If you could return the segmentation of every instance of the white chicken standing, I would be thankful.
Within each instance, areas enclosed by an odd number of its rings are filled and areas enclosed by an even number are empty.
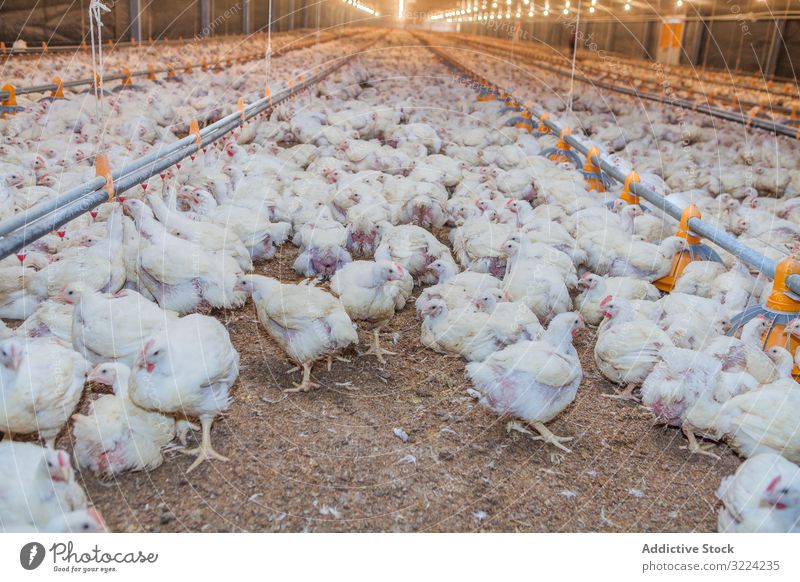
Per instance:
[[[371,323],[373,340],[369,350],[360,355],[375,355],[381,364],[385,362],[384,355],[396,355],[380,346],[380,330],[397,311],[403,308],[413,289],[413,278],[400,264],[383,261],[378,262],[368,261],[354,261],[336,272],[331,281],[331,291],[338,297],[351,319]]]
[[[567,312],[556,316],[541,339],[537,341],[522,341],[493,354],[483,362],[474,362],[467,365],[466,372],[482,396],[480,403],[501,415],[519,418],[530,424],[541,436],[535,438],[543,440],[566,452],[571,452],[563,443],[572,438],[555,436],[545,425],[568,406],[575,399],[582,377],[582,369],[572,344],[572,338],[584,325],[582,317],[578,313]],[[527,429],[512,421],[507,428],[529,433]]]
[[[307,280],[298,285],[284,284],[275,279],[258,275],[243,275],[237,284],[240,289],[252,295],[259,319],[269,334],[281,347],[303,370],[302,382],[286,392],[305,392],[318,385],[310,380],[314,361],[325,357],[332,356],[351,345],[359,343],[357,332],[341,301],[315,286]]]
[[[200,446],[184,453],[198,456],[186,472],[190,472],[206,459],[229,460],[214,450],[211,443],[211,429],[214,417],[226,411],[230,403],[230,389],[239,374],[239,354],[232,345],[227,329],[214,318],[198,314],[193,314],[170,322],[146,339],[144,348],[135,362],[129,388],[130,400],[141,408],[175,415],[199,417],[202,429],[202,438]]]

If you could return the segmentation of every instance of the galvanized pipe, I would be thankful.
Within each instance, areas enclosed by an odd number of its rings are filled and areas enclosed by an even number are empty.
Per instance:
[[[55,91],[58,87],[54,84],[44,84],[41,85],[16,89],[15,93],[19,96],[36,93],[45,93]],[[135,71],[130,73],[130,78],[146,76],[152,73],[159,74],[168,72],[171,69],[165,67],[156,69]],[[76,80],[63,82],[63,88],[73,88],[86,85],[92,85],[95,79],[87,78]],[[280,56],[288,52],[309,46],[311,43],[309,45],[295,46],[288,44],[273,52],[273,56]],[[113,75],[104,75],[104,81],[109,81],[122,80],[128,77],[124,74],[115,74]],[[264,56],[259,53],[253,53],[253,55],[245,57],[247,61],[259,60]],[[225,64],[225,59],[206,64],[212,68],[218,66]],[[0,100],[8,99],[9,93],[6,91],[0,91]],[[200,68],[204,63],[197,63],[189,65],[193,68]],[[340,39],[332,36],[322,42],[327,42]],[[356,32],[350,32],[342,35],[346,37],[354,35]],[[188,65],[180,65],[175,67],[176,70],[185,68]],[[239,59],[243,57],[236,56],[231,58]]]
[[[16,229],[9,229],[10,220],[0,224],[0,234],[9,234],[0,239],[0,259],[20,250],[29,244],[108,200],[105,178],[98,177],[93,180],[54,199],[30,209],[24,217],[14,217]],[[184,159],[199,150],[195,136],[191,135],[170,145],[166,151],[160,148],[112,174],[115,194],[120,194],[141,183]],[[271,98],[262,98],[244,107],[245,121],[303,91],[341,67],[377,40],[368,43],[357,52],[340,59],[335,64]],[[201,148],[215,141],[240,125],[242,114],[238,111],[230,114],[201,130]]]

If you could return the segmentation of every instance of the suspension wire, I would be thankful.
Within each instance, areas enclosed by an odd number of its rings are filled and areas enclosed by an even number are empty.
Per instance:
[[[272,18],[272,0],[269,0],[268,7],[268,19],[267,42],[267,47],[265,55],[265,70],[268,87],[271,80],[271,67],[272,47],[271,40]]]
[[[581,9],[581,0],[578,0],[576,22],[574,34],[574,38],[570,39],[572,46],[572,54],[571,73],[568,106],[568,112],[571,114],[573,110],[573,98],[577,51]]]
[[[94,86],[94,90],[96,101],[96,112],[97,122],[100,127],[100,133],[98,147],[102,148],[104,144],[104,127],[102,115],[102,108],[103,74],[104,71],[102,49],[102,29],[101,10],[105,12],[111,12],[111,9],[105,5],[99,0],[91,0],[89,6],[89,20],[91,36],[92,62]],[[97,36],[97,42],[95,42],[95,28]]]

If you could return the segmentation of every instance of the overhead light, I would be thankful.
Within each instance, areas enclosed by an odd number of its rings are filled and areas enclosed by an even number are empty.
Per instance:
[[[594,6],[590,6],[589,11],[590,13],[594,13],[595,12],[595,8]]]
[[[683,0],[677,0],[676,2],[676,6],[679,7],[681,7],[683,4]]]
[[[624,6],[624,10],[626,11],[630,11],[631,7],[629,3],[626,3]]]
[[[563,14],[565,15],[569,14],[569,9],[565,8],[563,10]]]

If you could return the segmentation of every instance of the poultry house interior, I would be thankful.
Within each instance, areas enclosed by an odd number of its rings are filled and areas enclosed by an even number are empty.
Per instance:
[[[794,64],[800,57],[800,12],[787,0],[747,0],[734,10],[722,0],[578,0],[324,0],[190,0],[56,3],[0,2],[0,434],[0,532],[800,532],[800,96]]]

